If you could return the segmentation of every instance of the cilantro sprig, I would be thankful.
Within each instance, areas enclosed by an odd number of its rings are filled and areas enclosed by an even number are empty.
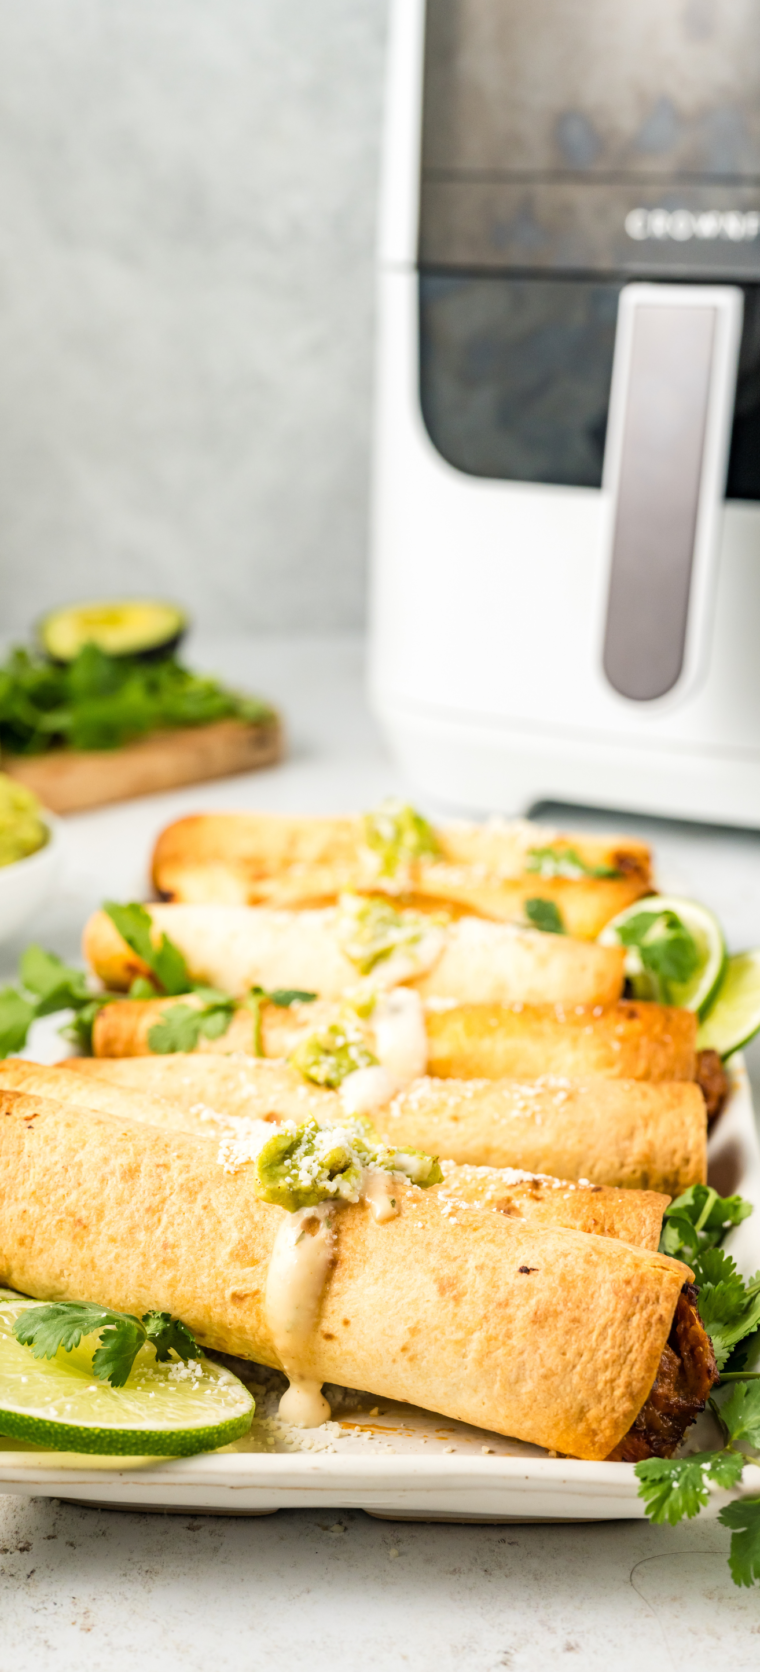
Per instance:
[[[200,1004],[178,1004],[163,1011],[161,1017],[148,1032],[148,1044],[151,1051],[157,1054],[194,1052],[202,1036],[214,1040],[226,1033],[236,1009],[242,1006],[251,1012],[253,1027],[253,1055],[264,1056],[262,1032],[262,1005],[268,1001],[283,1009],[297,1003],[313,1002],[318,995],[301,990],[279,989],[268,991],[260,987],[252,987],[240,1002],[216,989],[195,985],[191,991]]]
[[[635,1471],[648,1516],[654,1523],[676,1525],[680,1520],[694,1518],[708,1502],[710,1488],[734,1489],[739,1486],[746,1463],[760,1464],[760,1381],[743,1381],[733,1386],[727,1399],[720,1406],[714,1399],[709,1402],[722,1432],[724,1443],[721,1448],[682,1459],[649,1459],[636,1465]],[[760,1498],[745,1497],[722,1508],[717,1519],[732,1530],[729,1558],[730,1571],[736,1584],[749,1586],[760,1580]]]
[[[253,1055],[259,1057],[264,1056],[262,1025],[262,1006],[268,1002],[279,1008],[289,1008],[296,1004],[315,1002],[317,995],[313,992],[296,989],[275,989],[269,991],[260,986],[253,986],[244,997],[243,1004],[251,1012],[253,1020]]]
[[[722,1197],[708,1185],[694,1185],[673,1201],[665,1212],[659,1250],[692,1266],[698,1288],[697,1306],[703,1324],[711,1338],[718,1368],[725,1367],[734,1349],[760,1326],[760,1274],[745,1282],[731,1256],[719,1246],[730,1229],[752,1214],[752,1205],[740,1196]]]
[[[184,955],[164,932],[154,941],[152,920],[149,911],[140,903],[120,904],[106,901],[103,908],[121,937],[150,972],[153,994],[178,995],[193,991],[193,984]],[[145,997],[145,992],[141,990],[136,996]],[[140,977],[141,984],[146,978]]]
[[[226,1034],[236,1007],[235,1000],[229,995],[215,989],[198,986],[193,989],[194,996],[202,1002],[196,1007],[181,1003],[168,1008],[148,1031],[148,1046],[154,1054],[186,1053],[195,1050],[201,1036],[214,1040]]]
[[[78,1346],[83,1337],[97,1333],[101,1344],[93,1354],[92,1369],[96,1378],[118,1388],[125,1385],[140,1348],[148,1342],[154,1347],[157,1359],[162,1362],[170,1358],[172,1351],[183,1361],[201,1358],[202,1352],[188,1327],[167,1312],[149,1311],[140,1317],[95,1304],[60,1302],[31,1307],[24,1311],[14,1324],[13,1333],[19,1342],[30,1347],[35,1358],[53,1358],[59,1348],[68,1353]]]
[[[85,973],[67,964],[55,954],[35,944],[26,949],[19,963],[18,982],[0,990],[0,1059],[24,1049],[30,1027],[38,1017],[69,1009],[74,1012],[74,1017],[64,1032],[85,1048],[89,1048],[92,1026],[95,1016],[104,1003],[110,1002],[109,995],[93,993]]]
[[[691,1187],[670,1203],[665,1212],[660,1251],[689,1263],[706,1249],[719,1246],[729,1229],[745,1220],[753,1212],[751,1204],[739,1195],[722,1197],[711,1187],[700,1183]]]
[[[634,1466],[647,1515],[653,1522],[672,1524],[695,1517],[708,1502],[711,1489],[733,1490],[740,1486],[746,1463],[760,1464],[760,1372],[747,1371],[743,1361],[752,1350],[752,1339],[760,1327],[760,1273],[745,1281],[731,1256],[719,1245],[730,1228],[742,1222],[752,1211],[751,1204],[738,1195],[723,1197],[706,1185],[693,1186],[670,1204],[665,1213],[660,1250],[687,1262],[693,1269],[698,1287],[697,1304],[700,1318],[711,1339],[722,1382],[730,1390],[726,1399],[712,1399],[709,1404],[722,1432],[723,1446],[683,1458],[651,1458]],[[732,1531],[729,1564],[736,1585],[749,1585],[760,1580],[760,1498],[743,1498],[724,1507],[717,1518]]]
[[[209,676],[194,674],[169,654],[148,661],[127,657],[112,657],[91,643],[83,646],[75,660],[65,668],[19,647],[12,651],[0,668],[0,745],[7,753],[36,756],[65,745],[80,750],[111,749],[158,729],[201,725],[233,716],[250,722],[271,719],[274,711],[259,699],[231,691]]]
[[[150,913],[142,904],[106,902],[103,909],[124,941],[150,972],[148,977],[138,976],[131,985],[129,996],[134,999],[193,995],[197,1002],[193,1005],[179,1004],[166,1009],[148,1033],[148,1046],[156,1054],[193,1052],[202,1034],[212,1040],[220,1037],[228,1030],[235,1008],[235,1001],[228,993],[192,980],[185,956],[165,932],[155,937]]]

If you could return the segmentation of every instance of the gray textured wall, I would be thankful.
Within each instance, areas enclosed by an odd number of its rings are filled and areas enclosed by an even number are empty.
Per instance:
[[[23,628],[39,610],[74,597],[146,588],[183,597],[210,629],[344,627],[361,621],[365,554],[375,217],[386,0],[22,0],[0,0],[0,628]]]

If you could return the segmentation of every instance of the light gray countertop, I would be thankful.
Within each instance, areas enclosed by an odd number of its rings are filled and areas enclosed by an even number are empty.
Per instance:
[[[0,1498],[0,1672],[124,1671],[141,1662],[191,1672],[276,1668],[278,1672],[354,1672],[355,1668],[529,1672],[552,1665],[640,1672],[662,1667],[691,1672],[699,1662],[754,1669],[760,1661],[760,1590],[736,1590],[727,1569],[728,1534],[713,1521],[664,1530],[642,1523],[471,1526],[383,1523],[356,1511],[284,1512],[262,1519],[108,1513],[44,1500]],[[145,888],[151,840],[168,819],[199,808],[246,807],[319,812],[355,810],[403,787],[378,738],[363,698],[361,643],[355,639],[272,639],[204,642],[192,648],[196,660],[275,699],[289,718],[290,752],[286,765],[257,775],[158,797],[66,820],[66,871],[59,897],[13,946],[2,948],[2,977],[9,978],[23,944],[35,937],[65,956],[75,956],[84,916],[106,896],[137,897]],[[720,914],[731,948],[760,943],[760,836],[617,817],[614,826],[645,828],[655,844],[661,885],[699,896]],[[760,1089],[760,1051],[754,1049],[749,1066]],[[611,823],[584,815],[578,824]]]

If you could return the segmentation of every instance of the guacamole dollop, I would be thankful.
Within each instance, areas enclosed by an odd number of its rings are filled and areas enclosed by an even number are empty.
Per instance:
[[[49,829],[43,821],[41,806],[35,795],[21,783],[0,772],[0,866],[6,866],[30,856],[46,845],[49,839]]]
[[[377,809],[365,815],[363,823],[364,842],[374,856],[380,877],[392,878],[416,861],[426,859],[433,860],[442,858],[440,847],[434,831],[428,821],[411,806],[395,798],[387,798]]]
[[[438,1159],[406,1147],[396,1148],[386,1145],[367,1120],[344,1121],[339,1126],[323,1127],[313,1117],[297,1128],[290,1122],[263,1145],[255,1159],[257,1196],[292,1212],[330,1200],[357,1202],[362,1196],[365,1169],[372,1168],[403,1175],[411,1182],[424,1188],[440,1181],[443,1177]]]

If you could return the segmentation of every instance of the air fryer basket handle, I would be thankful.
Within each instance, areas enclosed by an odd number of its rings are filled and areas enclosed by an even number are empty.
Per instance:
[[[688,686],[707,658],[712,595],[733,410],[743,302],[741,290],[725,286],[631,284],[620,295],[603,483],[609,499],[609,578],[602,664],[608,681],[623,698],[639,702],[651,701]]]

